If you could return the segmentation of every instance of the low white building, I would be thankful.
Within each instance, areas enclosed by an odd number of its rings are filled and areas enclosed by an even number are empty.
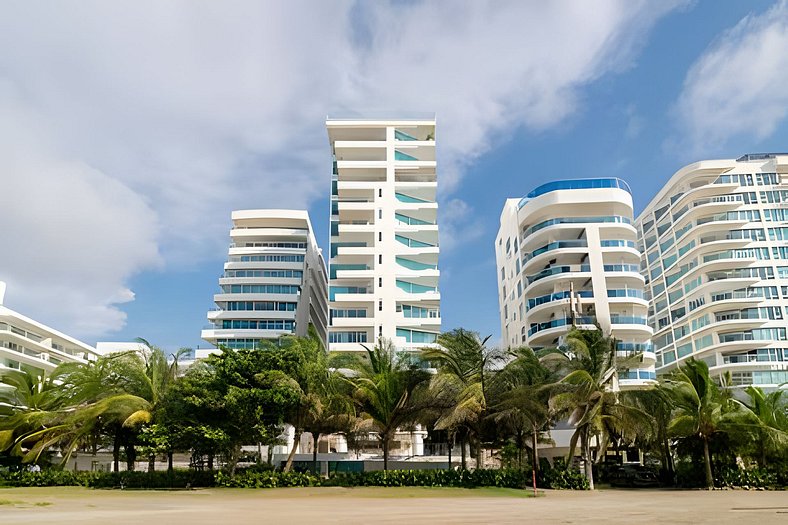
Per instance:
[[[54,370],[57,365],[66,362],[85,362],[97,359],[98,353],[94,347],[10,309],[4,305],[5,283],[0,282],[0,369],[9,369],[26,370],[39,375]]]

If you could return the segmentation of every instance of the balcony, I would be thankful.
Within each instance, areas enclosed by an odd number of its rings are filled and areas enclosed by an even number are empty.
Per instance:
[[[560,301],[562,304],[570,298],[571,294],[569,291],[561,291],[563,292],[558,292],[541,296],[527,300],[526,312],[531,309],[542,305]],[[575,297],[582,298],[593,298],[593,290],[581,290],[574,292]]]
[[[542,254],[559,249],[586,248],[588,245],[586,239],[580,239],[578,240],[566,240],[553,242],[539,248],[530,253],[525,255],[523,259],[523,263],[526,263],[532,259]]]

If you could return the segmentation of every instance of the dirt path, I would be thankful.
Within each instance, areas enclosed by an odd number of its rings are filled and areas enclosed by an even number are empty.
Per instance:
[[[155,491],[109,491],[74,488],[33,488],[29,489],[0,489],[0,523],[7,524],[145,524],[153,525],[262,523],[294,525],[304,523],[354,524],[481,523],[585,524],[737,524],[788,524],[788,492],[618,490],[601,490],[594,493],[574,492],[548,492],[545,497],[527,498],[519,491],[494,489],[328,488],[246,490],[216,489],[177,492]]]

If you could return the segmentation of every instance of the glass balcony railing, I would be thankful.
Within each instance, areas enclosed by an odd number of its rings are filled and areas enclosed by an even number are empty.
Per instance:
[[[644,293],[642,290],[634,289],[608,289],[607,292],[607,296],[612,298],[621,297],[626,297],[644,299]]]
[[[398,201],[405,203],[432,203],[435,201],[431,201],[396,192],[395,196]]]
[[[590,265],[566,265],[564,266],[557,266],[545,269],[535,274],[526,277],[529,284],[544,278],[565,273],[576,272],[590,272]]]
[[[630,240],[601,240],[600,243],[601,247],[620,247],[635,248],[635,242]]]
[[[647,318],[638,316],[627,316],[611,315],[611,324],[630,324],[647,325]]]
[[[528,335],[531,336],[541,331],[564,326],[572,325],[572,318],[563,318],[561,319],[557,319],[542,323],[532,323],[528,331]],[[595,323],[595,319],[593,317],[585,316],[579,316],[574,319],[575,325],[582,325],[584,324],[591,325]]]
[[[437,270],[437,264],[434,265],[430,264],[423,263],[400,257],[396,257],[395,260],[397,264],[408,269],[416,271],[427,270]]]
[[[436,245],[412,239],[399,235],[395,235],[395,239],[402,244],[409,247],[414,248],[421,248],[436,247]]]
[[[399,289],[408,293],[416,294],[429,293],[435,293],[438,291],[437,287],[427,286],[400,280],[396,280],[396,284]]]
[[[420,160],[411,155],[395,150],[395,160],[400,161],[417,161]]]
[[[333,301],[335,298],[336,294],[371,294],[371,290],[369,290],[365,287],[340,287],[332,286],[329,290],[329,299]]]
[[[618,374],[619,380],[656,380],[656,375],[655,371],[639,369],[637,370],[633,370],[619,371]]]
[[[539,186],[527,194],[519,203],[519,209],[529,200],[550,192],[564,190],[581,190],[611,188],[619,188],[631,194],[631,190],[628,184],[624,180],[612,177],[604,178],[573,179],[553,181]]]
[[[526,237],[537,231],[556,224],[576,224],[599,223],[613,223],[630,224],[633,222],[629,218],[622,216],[601,216],[599,217],[573,217],[550,219],[537,224],[531,227],[524,232],[524,236]]]
[[[337,271],[350,270],[371,270],[370,266],[363,264],[330,264],[330,279],[337,279]]]
[[[435,225],[435,223],[419,219],[396,213],[395,218],[399,224],[404,225]]]
[[[395,130],[395,140],[404,141],[417,141],[418,139],[406,133],[399,130]]]
[[[606,272],[632,272],[636,273],[640,276],[639,266],[634,264],[617,264],[615,265],[604,265],[602,269]]]
[[[532,299],[528,299],[527,308],[529,310],[537,306],[551,302],[568,299],[570,296],[570,291],[564,291],[545,295]],[[593,291],[589,290],[582,290],[574,292],[576,297],[585,298],[593,298]]]
[[[588,245],[586,240],[565,240],[563,241],[558,241],[550,243],[535,250],[531,253],[525,255],[524,262],[526,262],[532,258],[547,252],[559,249],[568,248],[587,247]]]
[[[407,305],[402,305],[397,307],[397,311],[402,313],[403,317],[407,318],[422,319],[435,319],[440,318],[440,310],[436,308],[426,308]]]

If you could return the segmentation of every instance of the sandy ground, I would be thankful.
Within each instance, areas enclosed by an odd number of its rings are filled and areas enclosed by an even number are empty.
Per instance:
[[[525,497],[522,491],[502,489],[344,488],[244,489],[211,489],[188,491],[143,491],[93,490],[78,488],[0,488],[0,520],[1,524],[148,524],[152,525],[261,523],[294,525],[303,523],[382,524],[450,523],[619,524],[752,524],[788,524],[788,492],[633,490],[600,490],[593,492],[549,491],[539,498]]]

